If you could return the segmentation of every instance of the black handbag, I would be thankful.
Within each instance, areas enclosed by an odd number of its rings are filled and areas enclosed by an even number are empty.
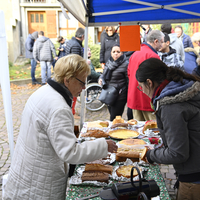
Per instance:
[[[108,85],[104,86],[103,87],[101,93],[98,99],[99,100],[103,103],[104,103],[111,106],[114,105],[114,104],[116,101],[119,95],[119,92],[114,86]]]

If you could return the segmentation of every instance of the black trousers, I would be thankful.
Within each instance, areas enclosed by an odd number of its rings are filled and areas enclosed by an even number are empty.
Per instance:
[[[110,115],[110,121],[113,121],[114,120],[116,116],[122,116],[122,113],[123,115],[125,104],[126,106],[127,99],[123,99],[125,100],[120,100],[116,102],[113,106],[108,106],[108,108]]]

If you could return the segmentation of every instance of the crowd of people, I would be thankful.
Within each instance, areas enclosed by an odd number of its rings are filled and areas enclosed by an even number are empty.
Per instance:
[[[113,140],[98,139],[93,141],[87,141],[79,144],[74,133],[74,110],[76,99],[85,88],[87,77],[103,86],[108,85],[115,87],[118,92],[118,96],[113,104],[108,106],[111,121],[117,116],[122,116],[126,103],[128,108],[128,119],[133,118],[140,121],[156,120],[163,142],[163,146],[156,149],[148,149],[145,160],[150,164],[156,163],[167,164],[173,164],[177,174],[178,180],[176,186],[178,190],[177,199],[199,199],[200,181],[200,162],[198,158],[200,147],[200,60],[199,54],[195,50],[192,42],[199,44],[200,38],[192,41],[190,37],[183,32],[183,28],[178,24],[173,32],[171,24],[163,24],[160,30],[154,30],[148,25],[144,26],[144,36],[141,40],[141,51],[122,52],[120,48],[120,36],[114,27],[107,26],[101,36],[100,62],[103,70],[102,75],[96,72],[91,60],[91,51],[88,47],[88,60],[83,60],[83,52],[84,28],[78,28],[74,36],[68,41],[61,36],[58,37],[59,46],[57,55],[53,44],[49,38],[45,37],[43,31],[35,32],[29,35],[25,45],[27,58],[31,58],[31,70],[32,84],[39,84],[35,77],[35,69],[38,62],[41,66],[42,86],[28,100],[23,112],[21,126],[7,182],[4,189],[4,199],[65,199],[68,174],[70,164],[78,164],[92,161],[106,156],[108,152],[116,152],[117,146]],[[51,74],[51,68],[52,64],[54,71],[53,78]]]

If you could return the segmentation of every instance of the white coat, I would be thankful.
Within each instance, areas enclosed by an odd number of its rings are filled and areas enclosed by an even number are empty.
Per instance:
[[[11,166],[9,171],[8,180],[5,186],[5,194],[4,199],[21,200],[37,200],[64,200],[66,197],[66,192],[68,168],[68,163],[73,164],[79,164],[92,161],[107,156],[108,150],[107,142],[103,138],[92,141],[84,142],[80,144],[76,143],[76,138],[73,132],[74,128],[74,118],[70,107],[61,95],[49,85],[45,85],[38,89],[28,100],[23,111],[22,120],[20,131],[17,141]]]

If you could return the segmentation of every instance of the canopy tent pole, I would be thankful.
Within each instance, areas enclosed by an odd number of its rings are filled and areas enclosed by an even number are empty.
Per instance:
[[[1,71],[0,76],[0,81],[2,92],[4,106],[6,121],[6,123],[8,135],[9,144],[11,159],[12,160],[14,150],[13,131],[12,113],[11,96],[10,87],[9,72],[8,57],[8,53],[6,39],[5,25],[5,21],[4,14],[2,10],[0,10],[0,51],[1,63],[0,67]]]
[[[86,91],[84,90],[82,90],[81,95],[81,107],[80,122],[80,130],[82,129],[84,121],[85,121],[85,95]],[[87,62],[88,56],[87,57],[88,46],[88,17],[86,14],[86,20],[85,18],[86,22],[85,30],[84,41],[84,58]],[[86,86],[87,88],[87,85]]]

